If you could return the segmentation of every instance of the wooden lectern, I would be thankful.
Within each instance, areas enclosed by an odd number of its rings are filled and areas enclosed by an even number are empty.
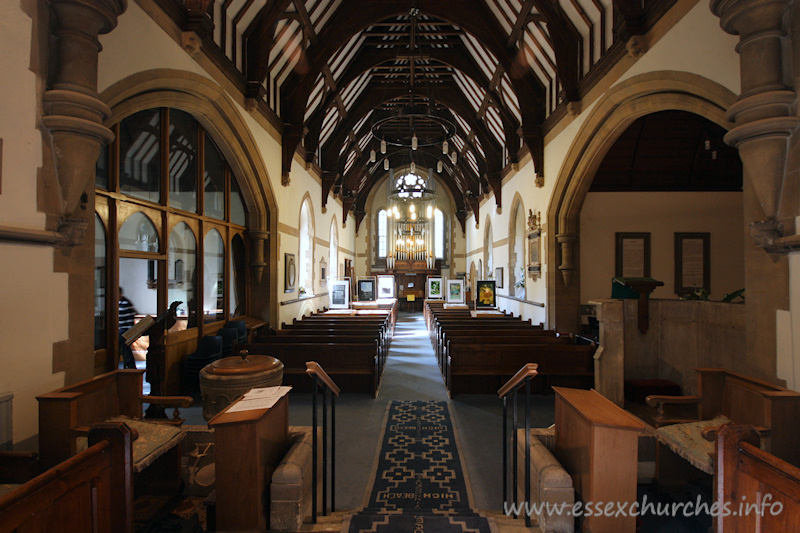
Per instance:
[[[215,431],[216,461],[216,531],[263,532],[269,530],[269,488],[271,477],[290,447],[288,435],[288,395],[284,395],[272,408],[227,413],[236,402],[212,418],[207,425]]]

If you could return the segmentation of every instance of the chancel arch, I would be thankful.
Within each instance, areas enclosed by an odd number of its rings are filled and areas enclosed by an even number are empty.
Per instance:
[[[546,241],[548,321],[560,329],[577,332],[579,328],[580,283],[579,222],[581,210],[597,171],[609,150],[624,131],[638,118],[661,111],[673,110],[686,111],[705,118],[727,130],[733,126],[726,118],[726,111],[736,100],[736,96],[728,89],[702,76],[684,72],[654,72],[633,77],[615,86],[594,107],[571,144],[561,168],[547,212],[548,233],[551,237]]]

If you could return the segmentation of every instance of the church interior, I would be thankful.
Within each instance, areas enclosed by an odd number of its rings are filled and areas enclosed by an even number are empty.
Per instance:
[[[0,1],[0,296],[0,531],[148,531],[217,531],[493,531],[790,531],[800,527],[800,327],[800,114],[800,6],[788,0],[4,0]],[[662,517],[646,512],[648,500],[672,505]]]

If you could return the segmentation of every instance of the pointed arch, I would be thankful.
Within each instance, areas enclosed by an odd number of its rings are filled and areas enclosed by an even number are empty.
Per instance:
[[[508,274],[509,278],[508,291],[509,295],[514,295],[517,282],[524,279],[525,256],[524,252],[525,248],[525,208],[523,200],[518,190],[512,200],[511,208],[508,223]],[[520,270],[522,269],[522,278],[520,278]]]
[[[190,72],[172,69],[155,69],[136,73],[118,81],[101,92],[100,97],[113,111],[105,125],[111,125],[132,114],[149,108],[168,107],[182,110],[192,114],[217,143],[237,179],[240,193],[248,214],[248,232],[252,241],[251,267],[253,280],[251,290],[253,313],[269,320],[278,317],[277,289],[278,285],[278,250],[275,239],[269,237],[277,235],[277,202],[259,146],[241,114],[241,107],[228,96],[222,88],[207,78]]]
[[[598,167],[619,136],[638,118],[658,111],[680,110],[697,114],[729,130],[734,125],[726,119],[726,111],[736,100],[736,95],[716,82],[692,73],[668,71],[658,71],[635,76],[615,86],[595,105],[573,141],[558,174],[559,179],[555,186],[547,212],[547,226],[550,237],[547,241],[547,281],[548,319],[550,326],[565,331],[577,332],[579,325],[579,215]]]
[[[298,256],[298,287],[305,289],[307,294],[313,293],[315,285],[314,267],[315,263],[315,222],[313,204],[310,193],[307,190],[301,200],[298,216],[299,243]]]

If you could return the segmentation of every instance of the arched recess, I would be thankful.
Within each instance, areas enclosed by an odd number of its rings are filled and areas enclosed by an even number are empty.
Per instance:
[[[509,219],[508,234],[508,293],[515,296],[515,287],[518,281],[524,280],[525,264],[525,240],[526,236],[524,231],[525,227],[525,208],[521,195],[517,191],[512,200]]]
[[[112,109],[112,114],[105,125],[111,125],[141,110],[159,107],[170,107],[185,111],[193,115],[217,142],[237,180],[248,214],[248,232],[251,242],[251,277],[253,281],[250,288],[251,313],[268,321],[278,318],[278,276],[277,223],[277,203],[268,176],[268,172],[259,147],[241,114],[241,108],[213,81],[193,73],[170,69],[155,69],[134,74],[111,85],[100,94],[101,99]]]
[[[728,89],[702,76],[685,72],[659,71],[633,77],[612,88],[594,107],[571,144],[561,168],[547,212],[547,233],[551,236],[547,241],[547,310],[549,327],[571,332],[578,332],[580,319],[579,312],[579,215],[597,170],[610,148],[623,132],[638,118],[658,111],[673,110],[687,111],[703,117],[728,130],[734,125],[726,119],[725,112],[736,100],[736,95]]]

